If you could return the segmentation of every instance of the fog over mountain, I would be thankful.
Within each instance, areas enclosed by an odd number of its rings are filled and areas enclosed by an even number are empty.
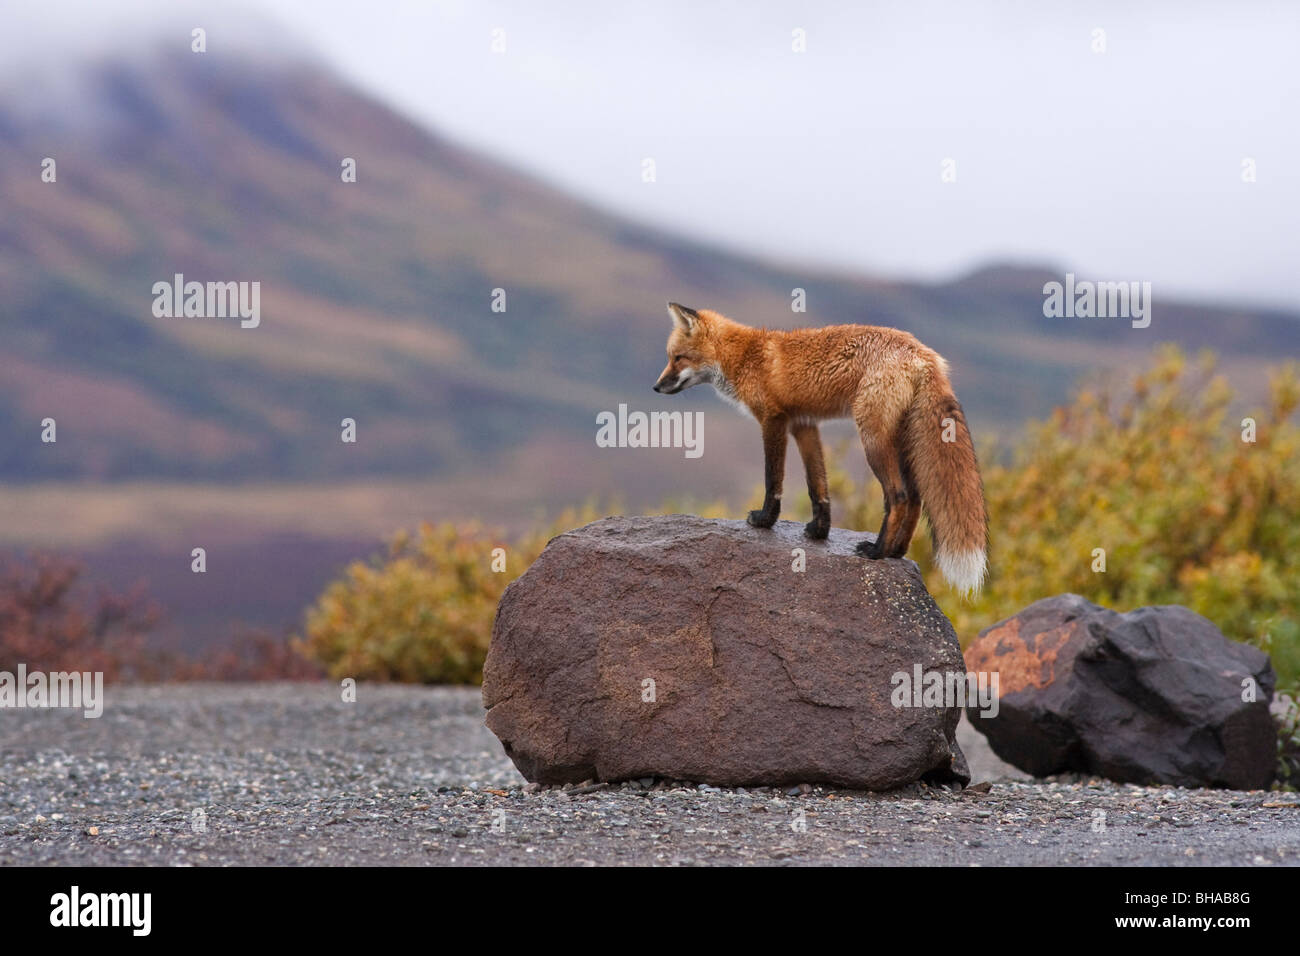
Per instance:
[[[1084,374],[1143,363],[1162,340],[1218,350],[1237,384],[1259,392],[1265,367],[1300,350],[1300,315],[1287,310],[1195,302],[1154,287],[1151,322],[1045,315],[1043,286],[1050,281],[1141,278],[1093,273],[1066,259],[991,261],[944,282],[905,281],[716,246],[683,215],[672,229],[608,210],[388,105],[314,57],[263,43],[201,55],[159,47],[154,33],[130,49],[100,50],[36,76],[10,68],[0,96],[0,474],[0,545],[77,550],[107,579],[150,578],[195,641],[222,635],[233,617],[276,626],[291,621],[346,557],[368,553],[383,534],[427,517],[519,525],[559,506],[595,496],[638,510],[674,497],[745,499],[762,476],[757,430],[704,388],[669,399],[649,390],[663,365],[667,298],[773,327],[867,321],[910,330],[946,356],[977,441],[1016,435],[1025,418],[1047,415]],[[679,449],[598,448],[597,415],[629,409],[705,412],[703,455],[687,459]],[[155,315],[155,286],[180,275],[187,281],[260,283],[260,321]],[[199,540],[216,556],[200,589],[181,557]],[[57,420],[58,442],[39,441],[44,419]],[[343,419],[357,422],[357,443],[339,441]],[[822,184],[814,170],[791,165],[789,174]],[[342,180],[344,160],[356,160],[356,183]],[[41,180],[46,158],[57,163],[56,181]],[[808,308],[791,311],[796,289]]]
[[[0,192],[10,213],[0,225],[5,364],[0,429],[6,440],[0,475],[25,480],[42,477],[320,480],[360,474],[423,476],[473,473],[531,449],[573,441],[588,455],[594,415],[627,400],[648,407],[720,407],[701,392],[670,402],[647,391],[662,362],[666,298],[722,310],[750,323],[780,326],[862,320],[907,328],[948,356],[973,422],[992,427],[1047,413],[1086,369],[1122,364],[1165,340],[1215,348],[1238,364],[1262,363],[1295,345],[1300,328],[1294,313],[1212,309],[1156,297],[1150,327],[1136,329],[1127,320],[1045,317],[1043,284],[1065,277],[1065,268],[993,267],[938,285],[872,280],[748,259],[603,212],[413,123],[311,64],[272,62],[256,51],[237,58],[175,54],[93,67],[81,87],[87,123],[72,122],[68,112],[30,114],[8,99],[0,104]],[[264,318],[255,330],[230,320],[155,317],[153,286],[178,274],[197,281],[258,281]],[[46,414],[66,422],[66,440],[35,453],[21,438]],[[344,416],[364,422],[365,442],[341,448],[336,433]],[[40,160],[57,158],[58,182],[41,182]],[[357,160],[358,182],[340,181],[344,157]],[[807,313],[791,312],[793,289],[805,290]],[[506,312],[493,311],[494,289],[504,290]]]
[[[948,281],[993,261],[1060,263],[1096,278],[1146,280],[1163,296],[1219,303],[1300,306],[1292,274],[1300,178],[1291,159],[1300,149],[1300,128],[1286,120],[1300,109],[1300,74],[1290,65],[1300,37],[1300,7],[1283,0],[1216,2],[1094,0],[1074,5],[1009,4],[1001,0],[931,0],[853,5],[827,0],[617,5],[577,0],[558,8],[507,0],[421,0],[360,9],[344,0],[127,0],[107,6],[92,0],[66,0],[8,11],[0,46],[0,75],[18,73],[28,94],[91,53],[138,63],[151,45],[186,51],[192,26],[207,27],[212,57],[253,46],[275,63],[311,55],[354,86],[420,123],[620,214],[751,255],[895,278]],[[640,180],[646,157],[658,165],[653,187]],[[939,179],[945,158],[956,162],[955,182]],[[1254,163],[1255,182],[1242,182],[1245,160]],[[792,51],[794,30],[802,31],[804,53]]]

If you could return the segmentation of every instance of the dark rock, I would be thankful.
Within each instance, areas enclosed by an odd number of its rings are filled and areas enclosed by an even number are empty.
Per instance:
[[[999,757],[1038,777],[1071,770],[1097,774],[1122,782],[1256,789],[1269,786],[1275,772],[1276,732],[1268,710],[1276,678],[1266,655],[1256,648],[1228,640],[1209,620],[1181,606],[1144,607],[1122,614],[1097,606],[1077,595],[1065,594],[1043,600],[983,631],[966,652],[967,669],[999,674],[999,708],[995,717],[982,716],[969,706],[966,714]],[[1256,701],[1242,701],[1245,680],[1254,680]]]
[[[605,519],[556,537],[527,572],[508,587],[500,603],[484,671],[483,697],[489,726],[526,779],[550,784],[591,778],[607,781],[654,777],[730,786],[788,786],[812,782],[862,789],[891,789],[923,778],[964,783],[970,779],[954,736],[959,707],[892,706],[892,675],[914,669],[965,672],[954,629],[929,596],[914,563],[902,560],[866,560],[852,551],[868,535],[834,529],[826,542],[807,541],[801,524],[780,521],[773,530],[756,530],[745,523],[677,515]],[[792,570],[796,547],[806,553],[806,571]]]

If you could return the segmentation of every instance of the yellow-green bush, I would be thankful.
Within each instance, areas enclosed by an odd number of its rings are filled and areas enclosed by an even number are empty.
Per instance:
[[[400,532],[392,538],[384,558],[351,564],[340,579],[332,583],[306,614],[306,637],[298,643],[302,651],[325,666],[331,677],[422,683],[479,683],[497,603],[506,586],[528,567],[554,535],[600,516],[594,507],[588,506],[561,514],[554,522],[510,542],[480,525],[422,524],[414,533]],[[505,571],[492,570],[495,548],[504,548]]]

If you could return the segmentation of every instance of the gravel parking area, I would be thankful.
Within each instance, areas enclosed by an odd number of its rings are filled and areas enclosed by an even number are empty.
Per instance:
[[[544,790],[526,785],[485,727],[477,689],[361,685],[356,703],[342,703],[337,685],[322,683],[108,687],[103,717],[89,720],[76,711],[0,710],[0,865],[352,865],[616,864],[1153,865],[1300,865],[1300,798],[1295,794],[1140,787],[1074,777],[1034,781],[1007,770],[968,727],[961,738],[978,782],[964,793],[918,785],[885,795],[805,787],[786,790],[724,790],[650,780],[615,786]]]

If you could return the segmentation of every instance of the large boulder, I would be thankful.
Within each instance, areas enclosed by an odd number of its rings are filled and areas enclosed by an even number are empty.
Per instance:
[[[1146,607],[1120,614],[1096,605],[1075,594],[1063,594],[1039,602],[985,630],[965,653],[970,671],[998,673],[999,701],[996,716],[981,716],[968,707],[968,716],[1000,758],[1037,777],[1064,771],[1088,772],[1122,782],[1253,789],[1268,787],[1275,773],[1276,732],[1268,709],[1276,679],[1266,654],[1253,647],[1228,640],[1209,620],[1181,606]]]
[[[731,786],[787,785],[818,782],[851,788],[890,789],[919,780],[968,783],[965,762],[954,737],[960,706],[894,706],[897,673],[911,678],[915,670],[965,673],[954,630],[928,594],[914,563],[903,560],[866,560],[852,551],[868,535],[833,529],[827,542],[809,542],[800,524],[780,521],[773,530],[754,529],[743,522],[675,516],[606,518],[554,538],[528,571],[508,587],[500,603],[484,670],[486,721],[526,779],[546,784],[654,776]]]

